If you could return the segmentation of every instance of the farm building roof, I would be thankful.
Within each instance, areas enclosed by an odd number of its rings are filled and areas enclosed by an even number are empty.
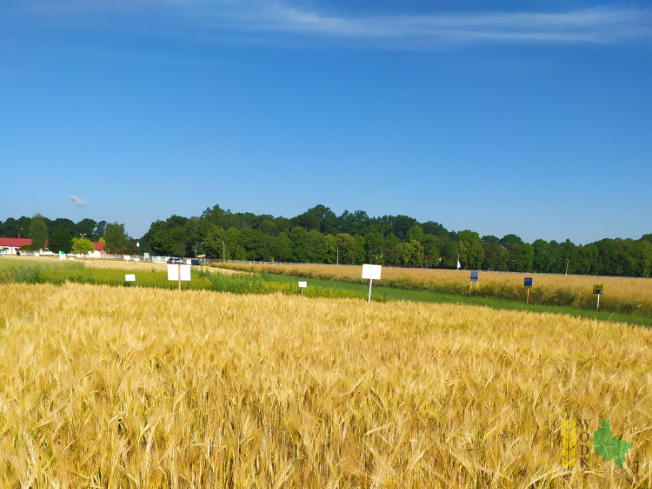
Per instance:
[[[107,243],[99,242],[93,242],[94,248],[97,251],[102,251],[106,244]]]
[[[32,241],[31,239],[23,238],[4,238],[0,237],[0,246],[18,247],[31,245]]]

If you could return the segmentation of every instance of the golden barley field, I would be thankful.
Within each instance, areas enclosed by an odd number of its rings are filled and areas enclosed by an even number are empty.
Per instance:
[[[238,488],[651,488],[652,481],[652,330],[558,315],[496,310],[451,304],[373,303],[350,299],[333,300],[271,295],[234,295],[209,292],[119,288],[68,283],[62,286],[13,284],[0,286],[0,486],[5,488],[189,488],[193,487]],[[582,470],[579,459],[571,470],[561,465],[563,418],[587,418],[592,436],[602,418],[610,420],[614,435],[633,443],[621,470],[591,451]]]
[[[513,273],[490,272],[480,271],[478,283],[470,288],[470,270],[456,270],[383,267],[379,285],[387,284],[408,288],[428,288],[437,291],[458,293],[471,290],[475,294],[514,299],[525,297],[524,278],[529,277],[533,278],[532,298],[540,298],[541,303],[559,304],[558,296],[562,294],[562,301],[568,297],[569,305],[582,306],[595,305],[595,299],[592,295],[593,285],[600,284],[604,285],[604,294],[601,299],[601,304],[607,308],[615,302],[620,303],[612,309],[625,309],[629,312],[652,315],[652,279],[648,278],[591,276],[573,275]],[[306,265],[229,265],[220,265],[222,269],[235,268],[320,278],[329,278],[360,279],[362,266]]]
[[[67,263],[83,263],[85,268],[104,269],[118,269],[128,271],[137,271],[142,270],[163,272],[167,270],[167,263],[140,262],[112,259],[100,259],[88,257],[74,257],[74,260],[66,260]],[[50,263],[59,263],[60,261],[58,256],[53,257],[43,256],[37,258],[25,256],[18,257],[14,255],[6,255],[2,257],[2,261],[10,261],[16,263],[28,263],[33,265],[41,263],[45,264]],[[208,267],[204,266],[201,270],[217,273],[228,274],[226,275],[245,273],[225,268]]]

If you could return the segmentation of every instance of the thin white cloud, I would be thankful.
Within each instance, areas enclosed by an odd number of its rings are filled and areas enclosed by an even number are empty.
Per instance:
[[[358,40],[376,42],[380,45],[395,43],[417,46],[463,43],[614,43],[641,40],[647,42],[652,41],[652,9],[632,8],[617,6],[570,10],[563,12],[479,12],[436,14],[370,15],[363,16],[325,10],[319,11],[300,8],[287,1],[246,0],[242,1],[224,0],[98,0],[91,2],[79,0],[61,0],[57,2],[44,2],[40,0],[22,0],[21,5],[7,10],[14,14],[41,15],[54,22],[52,13],[57,13],[66,20],[79,20],[80,15],[94,16],[93,21],[111,22],[111,14],[117,14],[122,25],[127,18],[133,17],[142,28],[151,28],[156,26],[164,32],[205,37],[212,35],[222,39],[229,34],[237,39],[246,34],[268,36],[294,34],[306,38]]]
[[[74,204],[75,206],[80,207],[88,206],[88,202],[74,195],[70,195],[70,199]]]
[[[351,38],[391,40],[396,39],[430,40],[440,42],[618,42],[635,39],[652,39],[652,11],[639,9],[605,8],[586,9],[560,13],[545,13],[531,12],[509,13],[502,12],[435,15],[405,15],[350,17],[322,14],[302,10],[280,3],[275,3],[250,17],[250,21],[260,29]]]

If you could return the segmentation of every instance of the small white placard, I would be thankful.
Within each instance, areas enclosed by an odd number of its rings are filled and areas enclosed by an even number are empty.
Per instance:
[[[365,279],[379,280],[381,277],[381,273],[382,265],[376,265],[364,264],[362,270],[362,278]]]
[[[134,282],[136,281],[135,274],[126,274],[125,277],[125,281],[128,282]]]
[[[187,265],[191,265],[191,260],[189,259],[187,259],[186,262]]]
[[[301,288],[307,288],[307,282],[305,281],[300,281],[299,283],[298,281],[298,286]]]
[[[134,261],[136,262],[140,262],[140,258],[135,258]]]
[[[150,256],[150,254],[148,253],[144,253],[144,258],[145,260],[149,260]]]
[[[168,280],[171,281],[178,281],[179,279],[179,266],[177,265],[168,265]]]
[[[124,260],[126,261],[130,261],[131,259],[132,258],[128,255],[124,255]]]
[[[191,279],[191,269],[190,265],[181,265],[181,280],[184,281],[190,281]]]
[[[73,261],[74,261],[75,258],[74,257],[70,257],[70,260]]]
[[[191,273],[189,265],[176,265],[172,264],[168,266],[168,280],[173,281],[179,281],[179,268],[181,271],[181,281],[191,281]]]

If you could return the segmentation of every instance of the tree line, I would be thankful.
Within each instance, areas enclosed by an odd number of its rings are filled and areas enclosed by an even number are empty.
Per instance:
[[[338,216],[328,207],[319,205],[293,218],[277,217],[265,214],[235,213],[215,205],[199,215],[188,218],[176,215],[152,223],[147,233],[137,241],[127,235],[122,224],[86,219],[76,224],[68,219],[49,220],[41,217],[0,220],[0,236],[15,237],[19,234],[28,237],[34,233],[32,221],[42,219],[50,235],[50,250],[53,238],[66,234],[66,240],[83,236],[93,240],[104,238],[109,253],[129,253],[148,252],[155,255],[174,256],[205,256],[215,259],[280,262],[359,264],[366,263],[410,267],[456,268],[458,260],[463,268],[503,271],[632,276],[649,277],[652,271],[652,234],[647,234],[638,239],[605,239],[585,245],[576,245],[568,240],[564,242],[537,240],[529,244],[513,233],[500,238],[490,235],[482,236],[471,230],[449,231],[442,224],[432,221],[422,222],[405,215],[370,217],[365,211],[345,212]]]
[[[63,251],[65,253],[84,253],[94,250],[93,242],[106,242],[105,250],[109,253],[122,253],[133,254],[138,252],[137,241],[129,237],[125,230],[124,224],[97,221],[87,218],[76,223],[70,219],[62,218],[52,220],[38,214],[32,217],[23,216],[18,219],[8,218],[5,222],[0,221],[0,237],[17,238],[28,238],[32,240],[31,245],[21,247],[22,250],[32,250],[36,251],[47,248],[55,252]]]

